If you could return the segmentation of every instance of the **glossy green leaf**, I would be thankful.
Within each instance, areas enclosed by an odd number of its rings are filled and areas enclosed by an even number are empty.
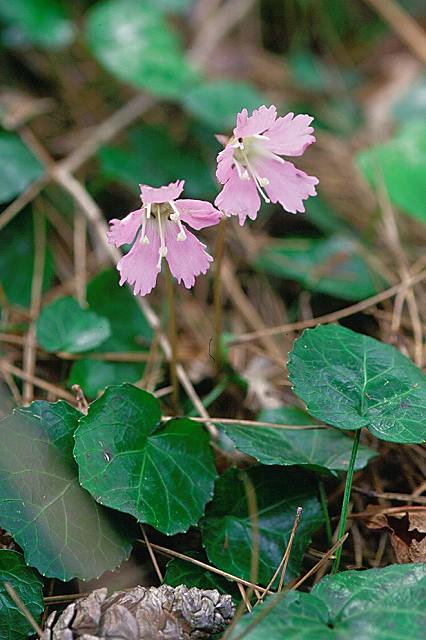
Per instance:
[[[402,443],[420,443],[426,439],[426,376],[410,360],[394,347],[338,325],[326,325],[307,330],[295,342],[288,361],[289,378],[293,385],[293,390],[305,403],[310,414],[339,429],[358,429],[366,426],[372,434],[383,440]]]
[[[277,241],[264,248],[257,257],[255,265],[261,271],[281,277],[295,280],[303,285],[308,290],[321,292],[332,296],[350,300],[360,300],[375,294],[384,287],[383,278],[377,274],[363,257],[367,252],[363,250],[355,239],[341,235],[335,235],[325,239],[311,238],[290,238]]]
[[[178,38],[166,22],[160,10],[154,4],[136,0],[103,0],[90,9],[88,15],[86,35],[89,47],[100,63],[119,79],[163,97],[178,97],[194,74],[185,58]]]
[[[67,46],[73,39],[75,31],[73,24],[67,17],[63,8],[63,4],[57,0],[0,0],[0,19],[15,30],[5,40],[18,43],[22,40],[47,49],[56,49]]]
[[[128,534],[118,529],[111,513],[99,506],[79,485],[77,467],[72,456],[73,436],[80,413],[65,402],[50,403],[39,400],[24,410],[16,410],[9,416],[0,421],[0,429],[2,445],[0,449],[0,526],[9,531],[23,550],[27,564],[35,567],[44,575],[65,580],[73,578],[91,579],[116,566],[129,556],[131,545]]]
[[[37,321],[37,339],[39,343],[48,352],[62,351],[72,353],[80,353],[91,350],[103,343],[111,334],[110,324],[108,320],[86,309],[81,308],[77,301],[70,297],[63,297],[56,300],[43,308]]]
[[[360,152],[357,157],[358,164],[371,184],[377,188],[384,182],[390,198],[393,203],[407,213],[426,223],[426,179],[426,122],[424,118],[420,120],[408,121],[393,139],[385,143]]]
[[[293,544],[287,572],[287,581],[295,577],[300,572],[302,556],[314,533],[322,524],[323,518],[319,502],[316,497],[317,485],[306,473],[296,469],[260,466],[251,469],[247,472],[255,490],[257,502],[260,540],[259,567],[259,583],[266,585],[272,577],[285,551],[298,507],[303,507],[303,514]],[[246,492],[238,470],[232,469],[224,473],[217,481],[214,499],[207,508],[206,515],[200,523],[203,543],[210,562],[219,568],[248,580],[250,576],[252,525],[248,510]]]
[[[35,256],[34,247],[34,236],[32,216],[26,211],[1,230],[0,271],[0,282],[6,297],[10,303],[29,308],[31,301],[31,290]],[[50,248],[46,247],[42,288],[43,292],[49,289],[53,276],[53,258]]]
[[[33,634],[33,628],[26,618],[19,610],[7,591],[3,583],[7,582],[11,584],[21,601],[37,621],[44,610],[43,595],[43,583],[36,571],[26,565],[21,554],[13,550],[0,549],[0,640],[21,640]]]
[[[266,465],[303,466],[320,473],[333,473],[347,470],[352,450],[352,440],[338,430],[325,428],[289,430],[272,427],[254,427],[243,425],[223,425],[222,428],[238,449]],[[291,425],[309,425],[314,422],[309,415],[296,407],[283,407],[262,412],[259,420]],[[366,446],[360,446],[356,462],[356,469],[364,468],[369,460],[377,454]]]
[[[139,183],[143,182],[153,186],[160,186],[175,180],[177,176],[185,178],[185,186],[184,197],[195,198],[215,197],[216,189],[213,173],[199,151],[188,144],[178,145],[164,128],[145,126],[132,130],[128,137],[128,144],[120,146],[107,146],[101,149],[99,156],[103,175],[127,185],[139,196]]]
[[[259,92],[256,88],[245,82],[236,82],[228,80],[216,80],[195,85],[187,91],[183,97],[184,105],[189,112],[205,123],[223,133],[236,126],[236,114],[245,107],[250,112],[263,104],[269,104],[268,99]]]
[[[154,396],[142,390],[127,384],[109,387],[102,396],[91,405],[88,415],[80,420],[80,425],[75,435],[76,444],[74,454],[79,466],[81,484],[101,503],[133,515],[140,521],[148,523],[165,533],[170,535],[187,530],[192,525],[197,523],[213,493],[214,480],[216,475],[208,437],[202,426],[187,419],[173,419],[163,426],[160,425],[160,405]]]
[[[115,352],[129,352],[145,350],[149,348],[153,332],[135,299],[127,287],[120,287],[118,283],[119,278],[116,269],[111,269],[102,272],[96,276],[87,284],[87,299],[90,309],[109,321],[112,335],[96,348],[96,353]],[[127,382],[135,382],[142,378],[145,366],[144,362],[127,362],[105,361],[90,358],[89,353],[87,358],[74,362],[71,368],[68,380],[68,385],[79,384],[89,398],[93,398],[107,386]]]
[[[0,203],[8,202],[23,192],[29,184],[41,177],[44,172],[43,166],[22,141],[17,134],[1,132],[0,135],[0,157],[4,159],[0,164]]]
[[[166,572],[164,576],[164,583],[173,586],[178,586],[182,584],[188,587],[196,587],[200,589],[217,589],[220,593],[233,595],[234,599],[239,599],[239,593],[235,583],[228,580],[221,576],[189,562],[189,561],[177,558],[174,558],[168,562]],[[185,554],[202,561],[208,563],[207,559],[203,554],[190,552]]]
[[[310,593],[296,592],[274,596],[262,605],[255,608],[253,614],[243,616],[231,633],[230,640],[243,637],[247,640],[280,640],[284,638],[288,640],[350,640],[355,638],[359,640],[400,640],[404,638],[423,638],[425,634],[425,615],[423,603],[426,596],[426,564],[403,564],[362,571],[348,571],[324,578],[314,586]]]

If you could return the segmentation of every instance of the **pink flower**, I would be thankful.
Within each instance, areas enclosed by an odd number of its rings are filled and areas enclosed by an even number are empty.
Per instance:
[[[142,207],[130,213],[122,220],[114,219],[110,221],[109,242],[118,246],[134,242],[129,252],[119,260],[117,267],[121,275],[120,286],[127,282],[134,287],[134,294],[143,296],[149,293],[155,287],[158,274],[161,270],[162,259],[166,258],[171,271],[175,278],[189,289],[193,286],[197,275],[206,273],[213,258],[204,250],[205,246],[185,227],[183,222],[197,230],[217,224],[222,214],[209,203],[202,200],[178,199],[183,190],[185,181],[181,180],[159,188],[155,188],[145,185],[140,185],[141,191]]]
[[[218,181],[225,186],[215,200],[215,205],[227,215],[238,215],[241,226],[248,216],[252,221],[256,218],[261,202],[259,195],[267,202],[280,203],[286,211],[293,213],[305,211],[303,200],[316,194],[315,185],[319,183],[316,177],[308,175],[280,156],[301,156],[307,147],[315,141],[311,124],[313,118],[307,115],[296,115],[289,113],[284,117],[277,117],[276,106],[262,106],[249,116],[246,108],[237,115],[237,125],[233,131],[233,135],[219,154],[216,174]]]

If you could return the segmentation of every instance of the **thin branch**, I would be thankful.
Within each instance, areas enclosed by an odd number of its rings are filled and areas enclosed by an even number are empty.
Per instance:
[[[4,586],[8,594],[20,611],[28,621],[36,633],[41,637],[43,634],[42,630],[31,613],[26,606],[22,601],[16,592],[11,583],[7,582],[4,582]]]
[[[269,593],[272,594],[272,592],[258,585],[256,585],[244,579],[224,571],[223,571],[196,559],[178,552],[153,543],[151,543],[152,548],[166,555],[184,560],[196,565],[204,569],[221,576],[231,581],[236,582],[265,594]],[[146,544],[143,540],[139,539],[138,542]]]
[[[73,404],[74,404],[75,400],[74,396],[60,387],[48,382],[47,381],[36,376],[31,376],[21,369],[2,359],[0,362],[0,371],[5,371],[23,380],[31,382],[35,386],[51,393],[55,396],[64,399]]]
[[[377,13],[381,15],[395,33],[406,45],[417,58],[424,64],[426,63],[426,34],[419,24],[394,0],[365,0],[365,2],[373,7]]]
[[[193,417],[191,416],[190,420],[203,423],[207,421],[214,423],[228,425],[241,425],[249,427],[264,427],[280,429],[297,430],[320,429],[326,429],[329,427],[320,424],[316,425],[309,424],[303,425],[290,425],[278,423],[274,423],[259,421],[254,421],[245,419],[231,418],[213,418],[211,417],[207,418]],[[162,416],[161,420],[163,421],[170,420],[179,416]]]
[[[408,287],[412,287],[426,279],[426,269],[404,281],[366,299],[337,311],[310,319],[293,323],[273,327],[260,331],[242,334],[238,336],[228,343],[232,346],[256,340],[265,335],[276,335],[289,332],[302,330],[308,328],[314,327],[318,324],[322,324],[331,323],[361,312],[386,300],[392,297]]]

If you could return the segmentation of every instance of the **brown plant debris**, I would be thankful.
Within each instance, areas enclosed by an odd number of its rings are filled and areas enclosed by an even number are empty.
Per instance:
[[[234,615],[234,607],[230,595],[220,595],[217,590],[203,590],[182,585],[174,588],[166,585],[158,587],[143,587],[139,586],[129,590],[119,591],[107,598],[107,588],[97,589],[87,596],[69,605],[60,615],[55,623],[56,613],[50,615],[41,640],[110,640],[114,639],[127,640],[184,640],[206,638],[223,631]]]
[[[378,513],[372,514],[371,518],[366,522],[366,526],[371,529],[387,529],[390,533],[391,543],[395,553],[396,558],[398,563],[426,562],[426,510],[415,512],[408,511],[392,514]]]

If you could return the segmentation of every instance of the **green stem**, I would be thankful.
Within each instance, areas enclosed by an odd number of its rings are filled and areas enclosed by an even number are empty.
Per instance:
[[[179,385],[177,373],[177,340],[176,317],[176,311],[174,289],[172,278],[169,267],[166,265],[166,287],[168,307],[168,335],[171,347],[170,372],[171,381],[173,389],[172,396],[172,400],[175,410],[178,411],[179,401]]]
[[[323,512],[325,523],[326,533],[328,545],[331,547],[333,543],[332,529],[328,507],[328,501],[323,478],[318,478],[318,484],[320,501]]]
[[[361,429],[356,431],[346,478],[345,486],[340,519],[337,537],[338,541],[344,535],[346,527],[348,509],[352,485],[355,462],[360,441]],[[343,544],[337,550],[331,573],[334,574],[338,572],[339,568]]]
[[[219,224],[216,244],[215,257],[215,266],[213,286],[214,321],[214,356],[216,372],[219,374],[221,369],[221,344],[222,322],[222,268],[224,252],[226,222],[223,218]]]

